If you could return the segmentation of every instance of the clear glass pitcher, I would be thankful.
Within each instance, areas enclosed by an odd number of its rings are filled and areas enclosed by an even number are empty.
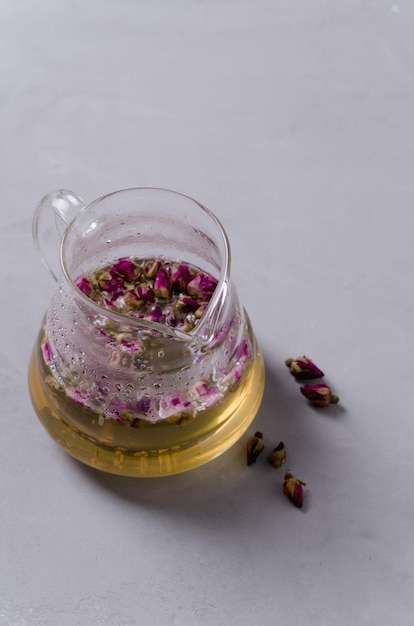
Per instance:
[[[230,250],[226,233],[217,218],[200,203],[180,193],[156,188],[132,188],[108,194],[86,205],[81,198],[66,190],[51,193],[41,200],[34,215],[33,230],[35,243],[58,285],[44,317],[29,367],[29,384],[33,406],[40,420],[51,435],[67,452],[84,463],[105,471],[132,476],[157,476],[180,472],[203,464],[226,450],[244,433],[257,413],[262,398],[264,383],[264,365],[248,317],[239,302],[236,290],[230,278]]]

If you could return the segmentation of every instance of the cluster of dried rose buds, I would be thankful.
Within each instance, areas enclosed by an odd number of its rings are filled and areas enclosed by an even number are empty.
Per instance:
[[[170,261],[162,258],[153,258],[141,259],[133,257],[122,257],[114,262],[87,275],[81,275],[74,281],[78,288],[91,299],[107,309],[154,322],[163,323],[171,327],[176,327],[185,332],[190,332],[200,320],[217,286],[217,279],[198,268],[187,263]]]
[[[310,380],[324,377],[323,371],[310,359],[304,355],[294,359],[290,358],[286,359],[285,363],[292,375],[298,380]],[[320,383],[318,384],[306,384],[300,387],[301,392],[314,406],[325,407],[331,404],[335,404],[339,402],[338,396],[333,393],[331,387],[326,384]]]
[[[296,507],[302,508],[303,504],[303,493],[302,486],[307,485],[302,480],[295,478],[293,474],[289,470],[284,473],[283,492]],[[264,443],[263,432],[257,431],[247,440],[247,465],[249,466],[256,462],[258,457],[265,447]],[[285,444],[281,441],[270,453],[267,457],[267,461],[273,468],[278,469],[285,463],[287,457]]]
[[[247,458],[247,465],[250,466],[255,463],[258,457],[263,450],[265,446],[262,432],[258,431],[253,436],[249,437],[246,448]],[[267,459],[270,465],[275,468],[280,468],[286,459],[286,445],[281,441],[272,451],[268,456]]]

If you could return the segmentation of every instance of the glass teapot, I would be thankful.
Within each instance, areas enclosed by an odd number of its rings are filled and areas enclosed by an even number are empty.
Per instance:
[[[223,452],[239,439],[254,419],[262,399],[264,384],[264,364],[247,315],[240,304],[230,276],[230,250],[226,233],[217,218],[200,203],[183,194],[157,188],[131,188],[108,194],[87,205],[81,198],[66,190],[50,193],[41,200],[34,215],[33,232],[36,247],[59,285],[45,314],[29,367],[29,385],[33,406],[40,420],[52,437],[73,457],[100,470],[128,476],[158,476],[181,472],[203,464]]]

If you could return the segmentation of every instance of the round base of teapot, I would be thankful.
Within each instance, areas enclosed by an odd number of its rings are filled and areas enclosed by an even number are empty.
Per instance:
[[[183,472],[200,466],[219,456],[240,439],[252,422],[260,406],[264,388],[264,364],[260,350],[256,347],[251,364],[234,390],[228,393],[223,403],[198,413],[194,419],[175,424],[164,421],[154,423],[140,423],[138,427],[110,420],[100,421],[98,415],[68,399],[61,391],[54,389],[45,382],[46,375],[38,342],[32,353],[29,369],[29,387],[33,406],[41,422],[51,436],[65,451],[78,460],[99,470],[115,474],[134,477],[158,477]]]

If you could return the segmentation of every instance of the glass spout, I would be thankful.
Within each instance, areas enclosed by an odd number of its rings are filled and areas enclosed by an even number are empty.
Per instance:
[[[228,272],[221,278],[206,310],[200,322],[190,334],[193,348],[197,351],[199,350],[204,351],[220,336],[224,323],[224,319],[226,316],[226,309],[229,304],[229,299],[231,294],[229,294],[229,279]],[[227,269],[229,265],[227,262]]]

